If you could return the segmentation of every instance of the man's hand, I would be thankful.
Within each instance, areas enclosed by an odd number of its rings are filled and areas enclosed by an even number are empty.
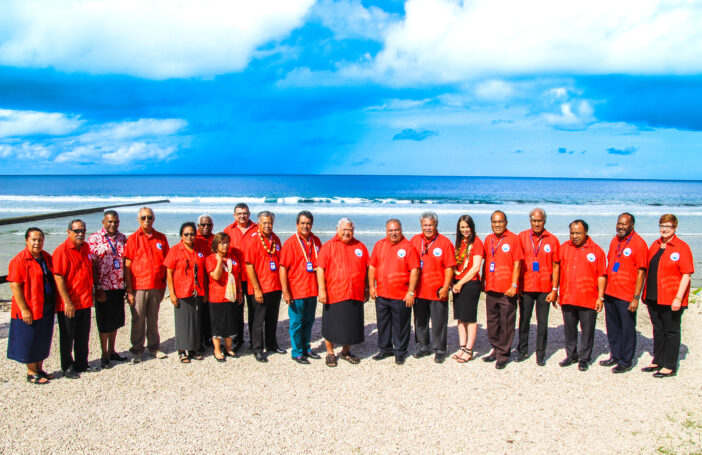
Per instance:
[[[99,287],[96,291],[96,300],[101,303],[106,301],[107,298],[104,290],[100,288]]]
[[[75,306],[70,300],[65,302],[65,310],[64,312],[66,317],[71,318],[75,317]]]
[[[374,301],[377,297],[377,291],[375,286],[370,286],[368,292],[369,295]]]
[[[406,307],[411,307],[414,305],[415,301],[415,297],[408,292],[404,298],[405,299],[403,299],[406,305]]]
[[[174,307],[178,308],[179,306],[178,301],[175,295],[174,294],[170,294],[169,296],[170,300]]]
[[[545,300],[549,303],[553,303],[555,304],[557,300],[557,291],[553,290],[552,291],[548,293]]]
[[[505,296],[510,298],[515,296],[517,292],[517,288],[513,286],[509,286],[511,287],[504,293]]]
[[[135,304],[135,294],[134,290],[130,290],[132,289],[128,290],[127,289],[126,295],[128,304],[133,307]]]
[[[328,300],[326,291],[322,291],[318,293],[318,299],[319,303],[323,304],[327,304]]]
[[[258,288],[254,290],[255,301],[260,304],[263,304],[264,302],[263,294],[261,289],[259,288]]]
[[[595,305],[595,309],[597,313],[601,312],[601,311],[603,307],[603,303],[601,299],[599,298],[597,298]]]
[[[438,296],[439,300],[443,300],[448,298],[449,286],[447,285],[448,286],[441,287],[438,292]]]
[[[628,311],[634,313],[637,311],[639,304],[639,300],[637,299],[633,299],[628,307]]]
[[[292,300],[292,296],[290,292],[286,290],[284,290],[282,294],[282,297],[286,304],[290,305],[290,304]]]
[[[680,298],[676,297],[675,297],[672,303],[671,308],[672,311],[679,311],[682,305],[682,301]]]

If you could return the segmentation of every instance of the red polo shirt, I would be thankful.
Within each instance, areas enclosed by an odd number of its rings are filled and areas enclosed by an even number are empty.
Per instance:
[[[350,300],[362,301],[365,299],[366,277],[369,256],[365,245],[356,239],[352,239],[349,243],[343,243],[336,234],[334,237],[323,245],[317,259],[317,266],[324,270],[327,294],[329,304]]]
[[[472,267],[476,256],[481,256],[481,263],[484,256],[484,249],[483,242],[476,236],[473,241],[473,245],[470,252],[464,260],[463,264],[460,265],[456,264],[456,271],[458,272],[454,277],[455,282],[457,282],[465,276]],[[454,257],[460,258],[464,251],[469,246],[466,244],[462,244]],[[473,281],[480,281],[480,271],[470,280]]]
[[[179,242],[169,251],[167,256],[163,263],[166,268],[173,270],[173,280],[175,295],[178,299],[182,299],[192,297],[195,286],[195,278],[197,275],[197,296],[205,296],[205,260],[207,256],[206,246],[206,242],[195,242],[193,251],[188,251],[183,243]]]
[[[694,264],[692,254],[689,246],[675,235],[668,242],[659,262],[657,276],[653,277],[647,276],[648,280],[653,279],[657,279],[658,295],[657,303],[660,305],[671,305],[677,293],[683,274],[694,274]],[[659,237],[651,246],[648,251],[648,262],[652,259],[659,250],[661,246],[661,240]],[[689,283],[682,300],[682,306],[687,308],[690,286]],[[644,299],[645,297],[645,287],[644,285]]]
[[[629,302],[633,300],[637,275],[639,269],[646,269],[648,264],[648,248],[644,240],[633,230],[629,236],[621,240],[616,236],[611,240],[609,248],[608,257],[606,295]],[[614,271],[615,266],[618,271]]]
[[[517,235],[506,229],[503,234],[499,239],[493,234],[488,235],[484,243],[485,271],[485,291],[490,291],[502,293],[506,292],[512,285],[512,275],[514,267],[514,262],[519,261],[523,259],[523,252],[521,243]],[[494,262],[494,271],[491,271],[491,266]]]
[[[449,239],[442,235],[437,233],[434,240],[427,240],[422,232],[411,238],[411,243],[420,255],[421,270],[420,279],[418,285],[417,297],[422,299],[431,300],[439,300],[437,292],[444,284],[445,269],[455,267],[456,263],[455,258],[455,250],[453,245]]]
[[[151,235],[146,235],[140,227],[133,234],[128,237],[126,247],[124,251],[124,258],[131,260],[131,278],[132,288],[136,290],[164,289],[166,285],[166,274],[163,262],[169,251],[169,245],[165,235],[154,230]]]
[[[293,299],[302,299],[310,297],[316,297],[318,293],[317,281],[315,271],[318,255],[322,245],[318,237],[310,233],[310,242],[308,242],[301,236],[294,234],[287,239],[282,248],[280,261],[280,265],[286,267],[289,287]],[[312,265],[312,270],[308,272],[307,265],[310,261]]]
[[[560,243],[556,237],[545,229],[538,238],[531,229],[520,232],[519,236],[524,252],[524,262],[520,271],[520,290],[527,292],[551,292],[553,287],[552,275],[553,271],[553,263],[558,261],[558,255]]]
[[[42,268],[33,257],[26,247],[10,261],[7,281],[22,284],[24,298],[31,311],[33,320],[40,320],[43,316],[44,294],[44,281]],[[52,256],[42,250],[41,254],[49,272],[48,279],[53,280],[53,275]],[[13,295],[11,306],[11,318],[22,319],[21,311]]]
[[[410,273],[412,269],[419,268],[420,264],[419,256],[413,245],[404,236],[398,243],[393,245],[386,237],[375,244],[370,259],[370,265],[376,269],[375,278],[377,295],[389,299],[395,299],[402,300],[406,295],[408,290]]]
[[[211,247],[214,235],[212,233],[207,237],[201,234],[200,230],[199,229],[197,230],[196,239],[198,239],[207,242],[208,248],[210,248],[209,252],[210,250],[211,252]]]
[[[229,235],[230,239],[230,250],[238,250],[243,261],[245,258],[246,244],[253,234],[258,233],[258,224],[251,222],[244,232],[239,229],[237,223],[235,222],[225,228],[223,231]],[[241,278],[244,283],[248,279],[245,266],[241,266]]]
[[[269,254],[261,243],[261,238],[256,230],[245,243],[246,247],[244,256],[246,264],[253,264],[262,292],[265,293],[281,290],[279,271],[281,243],[278,237],[273,232],[271,235],[271,241],[263,239],[267,248],[274,253]],[[254,294],[254,288],[253,283],[249,280],[247,286],[249,295]],[[275,265],[275,270],[270,269],[272,261]]]
[[[92,291],[93,285],[92,262],[90,258],[90,252],[89,245],[85,242],[79,250],[70,239],[68,239],[56,248],[52,256],[53,269],[54,275],[59,275],[63,277],[67,286],[70,299],[76,310],[89,308],[93,306]],[[65,311],[65,303],[58,293],[56,311],[58,312]]]
[[[219,280],[214,280],[210,274],[214,271],[217,265],[217,258],[215,253],[211,253],[205,260],[205,266],[208,276],[208,301],[215,303],[229,302],[225,297],[226,290],[226,286],[228,282],[228,275],[223,269]],[[239,285],[240,279],[240,269],[243,265],[233,252],[230,251],[228,258],[232,260],[232,268],[231,272]],[[226,257],[223,264],[226,265]]]
[[[560,265],[560,282],[559,301],[561,305],[572,305],[586,308],[595,309],[595,304],[598,297],[598,278],[606,275],[606,260],[604,252],[589,236],[585,243],[579,248],[575,247],[569,239],[561,247],[559,253]]]

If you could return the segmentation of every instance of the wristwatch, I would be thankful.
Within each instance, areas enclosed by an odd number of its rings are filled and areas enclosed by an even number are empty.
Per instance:
[[[408,291],[408,293],[409,295],[414,297],[415,296],[415,292],[413,291]]]

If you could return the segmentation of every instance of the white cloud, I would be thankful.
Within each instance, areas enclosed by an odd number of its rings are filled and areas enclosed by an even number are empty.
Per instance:
[[[165,160],[173,156],[177,149],[175,146],[165,145],[156,143],[136,142],[131,143],[107,145],[109,144],[78,146],[70,150],[57,155],[53,161],[57,163],[72,163],[76,164],[85,163],[93,163],[102,161],[108,164],[124,165],[135,162],[156,159],[161,160]]]
[[[50,156],[50,152],[47,148],[40,144],[24,143],[20,143],[18,144],[0,144],[0,158],[16,159],[24,161],[45,160]]]
[[[510,98],[514,93],[513,85],[508,82],[500,80],[490,80],[479,83],[475,89],[475,93],[479,98],[487,100],[502,100]]]
[[[151,119],[147,118],[134,121],[126,121],[122,122],[105,124],[98,127],[93,130],[82,135],[78,139],[82,142],[109,141],[122,141],[135,139],[152,136],[163,136],[175,134],[187,126],[187,122],[182,119]]]
[[[27,136],[30,135],[65,135],[77,129],[83,122],[76,116],[69,117],[61,113],[54,113],[31,111],[27,111],[0,109],[0,138]]]
[[[398,20],[396,16],[392,15],[373,5],[365,9],[360,0],[319,0],[310,11],[310,19],[320,21],[323,25],[333,31],[337,39],[361,38],[368,39],[381,39],[385,33],[389,24]]]
[[[284,37],[301,24],[314,0],[268,0],[259,2],[243,0],[104,0],[96,1],[74,0],[8,0],[3,2],[0,18],[0,64],[25,67],[52,67],[67,71],[83,71],[96,74],[117,73],[156,79],[183,77],[209,76],[243,70],[259,46]]]
[[[429,84],[439,82],[459,82],[463,80],[549,73],[556,74],[699,74],[702,66],[702,3],[689,0],[672,2],[661,0],[581,0],[566,2],[561,0],[507,1],[483,0],[408,0],[405,6],[406,14],[404,21],[390,25],[385,37],[384,47],[372,64],[355,64],[341,70],[344,76],[376,79],[391,85]]]
[[[595,121],[594,114],[594,110],[588,101],[584,100],[574,102],[565,102],[560,105],[560,113],[556,114],[544,114],[544,119],[547,124],[563,129],[571,130],[582,129],[586,127],[590,124]]]

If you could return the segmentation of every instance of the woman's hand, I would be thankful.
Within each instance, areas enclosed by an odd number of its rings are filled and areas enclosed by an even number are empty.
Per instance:
[[[32,315],[31,310],[27,309],[21,309],[21,313],[23,322],[28,325],[30,325],[33,323],[33,319]]]

